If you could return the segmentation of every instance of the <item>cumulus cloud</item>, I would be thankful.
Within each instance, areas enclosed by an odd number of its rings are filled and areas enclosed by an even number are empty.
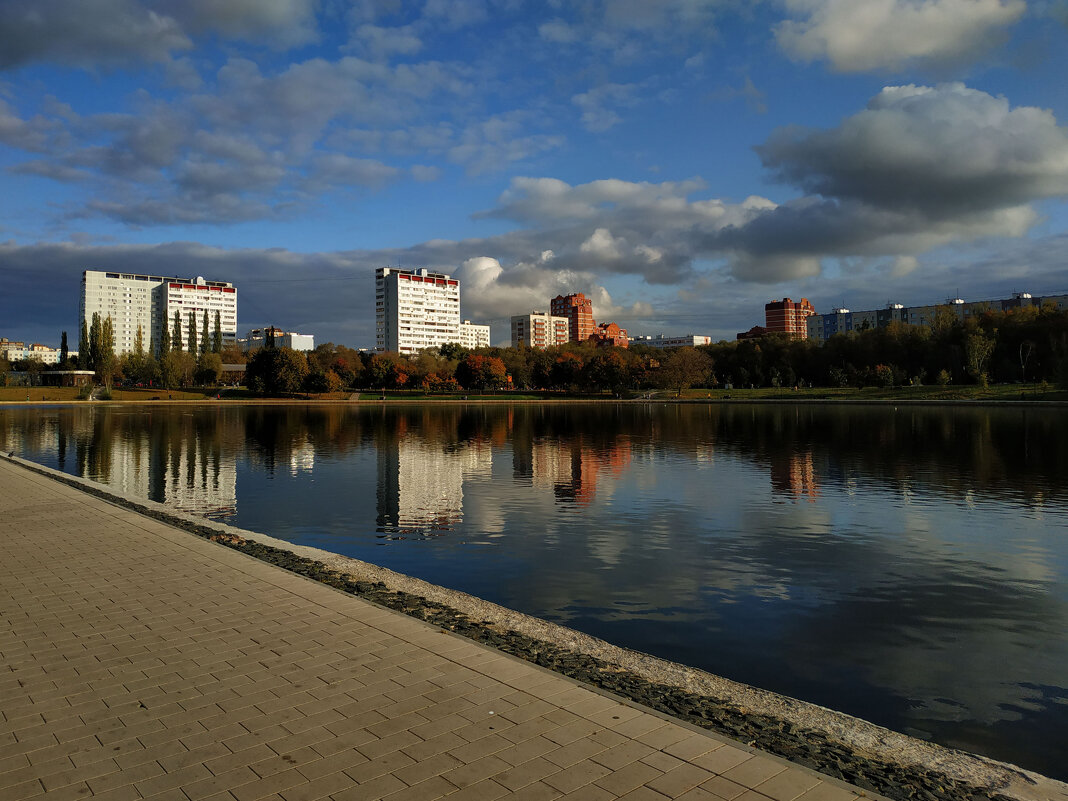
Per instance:
[[[113,67],[141,62],[169,63],[173,56],[193,49],[192,35],[208,32],[230,39],[263,39],[285,47],[304,44],[316,37],[315,0],[229,0],[226,4],[207,0],[35,0],[31,3],[0,3],[0,68],[10,68],[34,61],[49,61],[81,67]]]
[[[632,84],[607,83],[572,97],[572,103],[582,110],[581,120],[584,127],[591,132],[602,132],[618,124],[622,119],[611,106],[633,105],[634,91],[639,87]]]
[[[1017,21],[1027,9],[1024,0],[786,0],[786,7],[798,18],[780,22],[774,30],[780,45],[789,56],[804,63],[826,59],[837,72],[853,72],[876,70],[899,71],[910,65],[943,65],[969,63],[1004,40],[1007,28]]]
[[[522,111],[494,115],[468,125],[460,132],[456,142],[448,148],[446,155],[450,162],[463,166],[468,174],[477,175],[502,168],[515,162],[525,161],[542,153],[556,149],[563,144],[564,138],[559,135],[529,132],[530,115]]]
[[[726,248],[735,254],[732,270],[738,277],[769,281],[792,279],[813,273],[812,257],[868,255],[911,256],[945,244],[999,236],[1020,237],[1039,219],[1032,203],[1047,198],[1068,196],[1068,134],[1047,110],[1028,107],[1011,108],[1006,100],[955,83],[936,87],[888,87],[873,98],[866,109],[828,130],[782,128],[756,149],[766,167],[780,180],[795,185],[809,194],[758,215],[743,225],[703,234],[702,249]]]
[[[849,118],[835,129],[820,131],[792,128],[776,131],[757,151],[766,167],[779,179],[824,196],[856,199],[878,207],[917,210],[940,216],[965,211],[1008,206],[1068,193],[1068,135],[1049,111],[1032,107],[1010,108],[1007,100],[956,83],[933,87],[911,85],[886,87],[870,101],[866,110]]]

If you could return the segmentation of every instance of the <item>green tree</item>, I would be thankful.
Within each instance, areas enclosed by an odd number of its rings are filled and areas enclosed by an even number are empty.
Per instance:
[[[968,335],[965,341],[965,354],[967,371],[979,385],[986,386],[988,381],[987,365],[996,345],[995,339],[981,332],[976,332]]]
[[[200,355],[202,356],[209,352],[210,348],[209,329],[209,317],[208,312],[206,309],[204,312],[200,338]]]
[[[449,343],[445,343],[439,346],[439,352],[442,357],[448,360],[453,360],[460,361],[468,355],[468,350],[456,341]]]
[[[276,395],[297,392],[301,390],[308,372],[307,358],[301,353],[285,347],[280,348],[263,348],[255,352],[246,364],[246,380],[249,388],[256,392],[271,395]]]
[[[196,363],[191,354],[180,350],[170,350],[160,361],[160,380],[165,388],[172,389],[192,384]]]
[[[179,311],[175,309],[171,338],[171,348],[175,351],[182,351],[183,349],[181,320]]]
[[[162,359],[171,349],[171,340],[168,326],[164,323],[160,334],[157,358]]]
[[[317,367],[309,371],[306,377],[304,387],[306,392],[319,394],[324,393],[336,392],[342,389],[342,382],[338,375],[331,369],[324,370]]]
[[[81,321],[79,339],[79,350],[77,363],[80,369],[88,369],[89,351],[89,335],[87,323],[84,318]]]
[[[62,331],[61,336],[60,361],[60,365],[65,368],[67,365],[69,358],[68,340],[66,331]]]
[[[102,346],[102,324],[99,312],[94,312],[91,319],[88,336],[88,344],[86,365],[86,369],[97,371],[98,367],[99,359]]]
[[[584,382],[589,390],[595,391],[608,390],[615,394],[621,393],[630,386],[630,370],[626,358],[617,348],[603,349],[594,355],[586,364],[584,368]]]
[[[221,326],[221,315],[218,309],[215,313],[214,324],[214,328],[212,342],[212,352],[218,354],[222,354],[223,342]]]
[[[194,379],[198,385],[205,386],[214,386],[218,384],[222,374],[222,360],[220,355],[212,352],[205,352],[199,359],[195,370]]]
[[[195,357],[198,350],[196,322],[195,312],[191,311],[188,314],[187,323],[186,350]]]
[[[99,325],[99,336],[95,350],[95,369],[98,377],[104,385],[106,392],[110,393],[119,366],[115,356],[114,347],[113,321],[109,314]]]
[[[708,354],[698,351],[691,347],[685,347],[673,351],[663,361],[657,373],[657,380],[661,387],[676,390],[676,396],[680,396],[689,387],[707,382],[712,375],[714,361]]]

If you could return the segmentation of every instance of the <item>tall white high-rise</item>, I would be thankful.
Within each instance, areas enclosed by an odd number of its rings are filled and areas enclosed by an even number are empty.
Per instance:
[[[429,272],[425,269],[411,271],[387,267],[376,268],[376,350],[413,354],[423,349],[460,342],[460,298],[459,281],[444,274]]]
[[[190,313],[194,314],[198,336],[201,331],[204,314],[208,315],[210,334],[214,332],[215,314],[219,313],[223,344],[236,342],[237,328],[237,291],[231,282],[207,281],[202,277],[182,278],[87,270],[83,272],[80,317],[89,327],[94,313],[99,313],[101,319],[111,316],[115,341],[114,346],[117,355],[133,351],[138,327],[142,330],[145,350],[153,351],[157,348],[163,327],[171,325],[176,311],[180,315],[184,340]]]

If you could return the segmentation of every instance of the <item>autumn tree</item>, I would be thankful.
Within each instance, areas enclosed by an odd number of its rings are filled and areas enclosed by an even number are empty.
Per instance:
[[[504,363],[500,358],[475,354],[469,354],[457,366],[455,378],[460,385],[466,389],[490,389],[503,387],[507,381],[507,373]]]
[[[661,387],[675,390],[677,398],[689,387],[707,382],[713,374],[714,362],[710,356],[691,347],[684,347],[673,351],[662,362],[657,374],[658,383]]]

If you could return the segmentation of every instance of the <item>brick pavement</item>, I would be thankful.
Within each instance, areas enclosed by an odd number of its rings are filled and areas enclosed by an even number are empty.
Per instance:
[[[68,487],[0,458],[0,745],[0,797],[5,801],[77,799],[211,801],[361,801],[613,799],[632,801],[850,801],[863,793],[799,767],[578,685],[571,680],[319,584]]]

